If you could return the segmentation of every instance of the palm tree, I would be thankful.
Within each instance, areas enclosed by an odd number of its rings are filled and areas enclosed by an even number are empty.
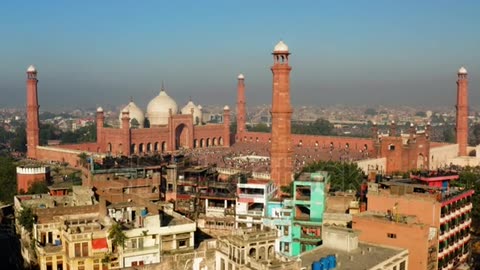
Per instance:
[[[115,248],[119,247],[124,248],[127,237],[123,231],[121,225],[115,222],[109,230],[108,238],[112,241],[112,251],[115,252]]]

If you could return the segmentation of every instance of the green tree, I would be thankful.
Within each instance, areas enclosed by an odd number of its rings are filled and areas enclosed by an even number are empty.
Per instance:
[[[260,123],[252,127],[248,128],[249,131],[256,132],[263,132],[267,133],[271,131],[271,128],[266,124],[264,123]]]
[[[332,124],[327,120],[321,118],[312,123],[301,123],[303,122],[297,123],[292,123],[291,132],[294,134],[316,135],[332,135],[333,133],[333,124]]]
[[[32,232],[33,226],[35,223],[35,216],[33,211],[32,208],[28,207],[24,207],[20,212],[18,218],[19,224],[25,228],[28,232]]]
[[[232,121],[230,124],[230,133],[232,134],[236,134],[237,132],[237,123],[236,121]]]
[[[121,247],[124,248],[127,238],[125,234],[122,229],[121,225],[115,222],[109,230],[108,237],[112,242],[112,246],[115,248]]]
[[[21,152],[24,153],[27,151],[27,146],[26,148],[27,140],[26,135],[25,124],[21,124],[20,126],[16,128],[15,135],[11,142],[11,148],[15,151]]]
[[[415,114],[415,116],[420,117],[426,117],[426,115],[427,117],[426,112],[422,111],[417,111]]]
[[[360,186],[363,181],[364,177],[363,171],[360,169],[356,163],[347,162],[329,161],[320,161],[309,164],[303,168],[302,172],[327,171],[330,175],[330,185],[331,189],[338,191],[342,191],[353,190],[359,191]]]
[[[372,116],[377,115],[377,111],[375,109],[371,108],[367,108],[364,113],[365,115],[369,115]]]
[[[13,198],[16,193],[17,189],[16,180],[16,166],[14,162],[11,158],[5,157],[0,157],[0,201],[4,202],[9,203],[13,202]]]
[[[455,141],[455,134],[453,130],[453,127],[446,127],[443,132],[444,141],[450,143],[454,143]]]
[[[85,166],[87,164],[88,154],[87,154],[84,152],[83,152],[78,155],[79,161],[81,166]]]
[[[40,182],[35,182],[31,185],[30,185],[28,189],[27,194],[44,194],[49,192],[49,190],[47,185],[48,184],[42,181],[38,181]]]

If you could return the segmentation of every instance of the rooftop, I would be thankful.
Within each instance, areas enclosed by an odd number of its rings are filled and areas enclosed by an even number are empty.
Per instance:
[[[328,174],[327,172],[323,171],[319,171],[317,172],[309,173],[305,172],[299,175],[295,180],[296,181],[310,181],[319,182],[323,182]]]
[[[338,269],[355,269],[359,270],[366,269],[370,269],[390,258],[405,251],[404,249],[399,249],[364,243],[360,242],[357,249],[350,252],[343,251],[330,248],[322,247],[317,248],[309,252],[304,253],[299,257],[301,258],[303,267],[311,267],[313,262],[330,255],[335,255],[337,258],[337,263]]]

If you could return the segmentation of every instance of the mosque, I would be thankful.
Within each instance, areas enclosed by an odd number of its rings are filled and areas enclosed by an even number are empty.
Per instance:
[[[272,133],[247,132],[246,122],[245,75],[238,75],[236,112],[237,134],[230,134],[230,108],[225,106],[223,112],[223,124],[202,123],[202,108],[191,101],[180,110],[163,86],[158,95],[149,102],[145,114],[132,100],[119,114],[120,128],[104,127],[104,111],[100,106],[96,113],[97,141],[92,143],[61,145],[53,147],[39,145],[39,114],[37,69],[31,65],[27,70],[27,157],[40,160],[66,162],[78,166],[78,155],[83,152],[93,155],[120,155],[145,154],[177,151],[181,149],[188,149],[214,147],[229,147],[236,142],[269,145],[271,154],[270,177],[278,186],[287,185],[292,181],[293,173],[292,158],[295,147],[318,149],[349,149],[368,153],[365,159],[356,162],[366,172],[372,168],[388,173],[418,169],[436,169],[450,164],[467,165],[480,165],[480,157],[468,156],[472,149],[480,154],[480,149],[468,147],[468,74],[465,68],[460,68],[457,73],[457,124],[456,128],[457,144],[438,143],[430,141],[430,125],[426,124],[424,128],[418,130],[413,125],[407,133],[398,132],[395,123],[391,124],[387,133],[379,133],[377,125],[373,125],[371,138],[362,138],[306,135],[291,134],[291,115],[293,111],[290,102],[290,72],[292,68],[289,64],[290,52],[288,47],[282,40],[272,49],[273,63],[271,70],[273,75],[272,92]]]

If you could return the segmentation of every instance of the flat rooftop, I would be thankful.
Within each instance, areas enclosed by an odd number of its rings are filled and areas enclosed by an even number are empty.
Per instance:
[[[310,269],[313,262],[330,255],[337,255],[337,267],[334,269],[352,269],[359,270],[370,269],[390,258],[403,252],[406,249],[399,249],[376,245],[360,242],[357,249],[349,252],[330,248],[326,248],[322,246],[311,251],[300,255],[302,262],[302,266]],[[338,266],[339,261],[340,265]]]
[[[328,175],[328,173],[323,171],[318,171],[316,172],[305,172],[300,174],[294,181],[308,181],[323,182],[325,179],[326,175]]]

